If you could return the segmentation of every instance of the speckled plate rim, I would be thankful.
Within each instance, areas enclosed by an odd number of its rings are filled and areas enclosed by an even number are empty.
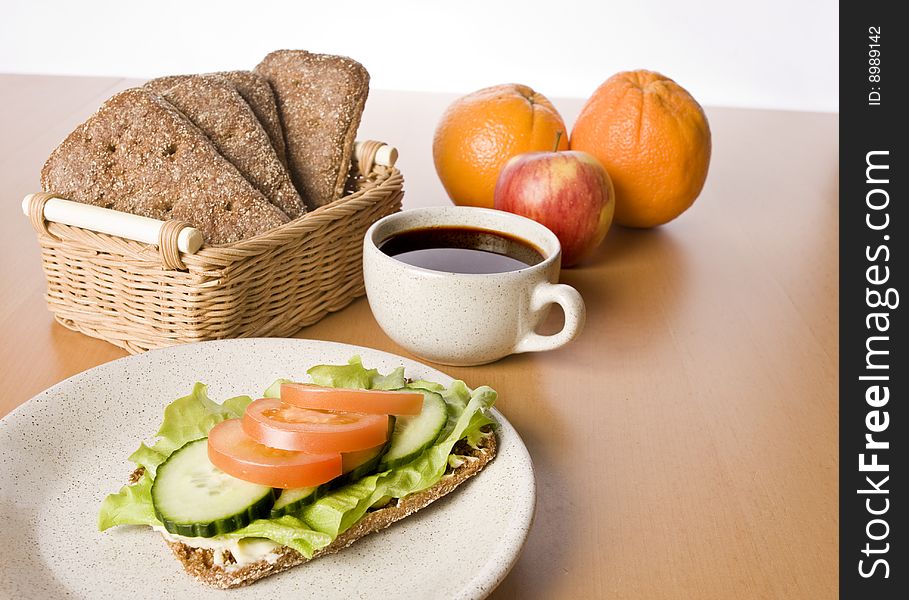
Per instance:
[[[6,448],[10,443],[11,434],[19,424],[31,418],[34,406],[59,396],[68,389],[81,384],[109,371],[128,371],[153,358],[186,352],[203,346],[215,353],[225,347],[234,351],[245,345],[273,346],[274,351],[284,351],[288,345],[305,355],[313,345],[322,351],[329,350],[335,354],[349,357],[358,353],[369,367],[380,361],[384,365],[403,365],[408,376],[428,379],[447,385],[455,379],[443,372],[417,361],[375,349],[343,343],[293,338],[250,338],[203,342],[160,349],[111,361],[75,375],[45,390],[19,406],[0,420],[0,448]],[[519,492],[513,499],[521,505],[518,512],[522,519],[516,522],[512,520],[494,548],[484,548],[486,559],[482,568],[477,570],[457,589],[451,589],[447,597],[468,600],[485,598],[501,583],[516,563],[533,521],[536,491],[531,457],[519,435],[501,412],[493,408],[492,413],[501,426],[498,431],[499,449],[495,464],[503,455],[520,467],[520,472],[506,471],[516,478]],[[0,564],[0,593],[15,581],[8,569]],[[228,592],[234,599],[245,590],[255,594],[258,586],[255,585]],[[318,568],[320,562],[332,558],[326,557],[307,565],[307,569]],[[8,479],[0,464],[0,484]],[[64,563],[50,567],[51,571],[69,566]],[[451,494],[451,501],[458,502],[458,491]],[[466,381],[471,386],[482,385],[482,382]],[[386,533],[394,536],[395,529],[393,525]],[[200,584],[200,591],[212,589]],[[301,357],[301,362],[309,360],[313,365],[312,359]],[[0,512],[7,507],[5,503],[0,506]],[[5,519],[10,515],[0,514]]]

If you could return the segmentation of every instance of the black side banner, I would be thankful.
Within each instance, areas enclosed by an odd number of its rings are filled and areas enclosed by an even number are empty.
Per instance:
[[[906,496],[895,491],[907,489],[907,412],[902,406],[909,390],[909,364],[907,360],[904,300],[909,262],[905,239],[909,234],[906,205],[907,151],[907,97],[903,77],[909,58],[905,21],[896,15],[899,3],[851,1],[840,4],[840,585],[842,598],[894,599],[907,597],[909,570],[907,563]]]

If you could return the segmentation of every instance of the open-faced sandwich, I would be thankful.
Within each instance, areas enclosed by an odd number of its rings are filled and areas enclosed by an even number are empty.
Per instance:
[[[128,485],[104,499],[99,518],[100,531],[118,525],[147,525],[160,532],[188,573],[213,587],[232,588],[246,585],[317,557],[339,551],[360,538],[404,518],[450,492],[492,460],[496,452],[495,421],[487,414],[497,395],[486,386],[471,390],[460,380],[446,388],[435,382],[406,380],[402,367],[386,375],[364,367],[357,356],[346,365],[319,365],[308,370],[313,383],[274,382],[259,401],[243,395],[217,403],[207,397],[207,386],[197,383],[191,394],[167,405],[155,443],[142,445],[128,459],[137,465]]]

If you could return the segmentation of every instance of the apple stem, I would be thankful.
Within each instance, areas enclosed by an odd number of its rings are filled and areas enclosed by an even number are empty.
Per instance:
[[[560,130],[556,132],[555,144],[554,145],[553,152],[557,152],[559,147],[560,140],[562,136],[563,132]]]

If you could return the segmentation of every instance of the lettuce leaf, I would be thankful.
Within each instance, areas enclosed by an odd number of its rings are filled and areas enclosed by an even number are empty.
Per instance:
[[[99,516],[98,527],[101,532],[113,526],[128,524],[141,525],[161,525],[156,516],[151,497],[151,486],[154,479],[145,473],[136,484],[123,486],[118,493],[108,495],[103,502]]]
[[[143,441],[138,449],[129,456],[128,460],[139,466],[144,467],[151,477],[156,476],[156,468],[167,459],[170,453],[156,450],[155,446],[149,447]]]
[[[385,376],[379,374],[377,369],[365,369],[359,356],[353,356],[347,365],[317,365],[308,370],[307,373],[317,385],[329,387],[355,389],[376,389],[385,390],[398,389],[405,386],[404,370],[401,366]]]
[[[445,473],[453,446],[462,439],[475,446],[483,435],[481,429],[496,422],[486,414],[496,400],[496,391],[484,386],[472,391],[460,380],[447,387],[437,383],[423,380],[408,383],[401,367],[384,376],[375,369],[365,369],[359,356],[353,356],[346,365],[318,365],[307,371],[315,383],[326,386],[365,389],[398,389],[404,387],[431,389],[443,395],[448,408],[448,422],[436,443],[411,462],[391,470],[369,476],[333,491],[310,505],[298,516],[287,515],[277,519],[260,519],[225,536],[235,539],[251,537],[266,538],[295,549],[307,557],[328,544],[358,521],[370,507],[387,498],[400,498],[435,485]],[[128,459],[145,469],[145,473],[136,484],[124,487],[104,500],[99,517],[99,530],[123,524],[160,525],[155,515],[150,492],[156,469],[172,452],[188,442],[205,437],[214,425],[226,419],[241,417],[250,400],[247,396],[232,398],[220,404],[209,399],[206,385],[197,383],[189,395],[176,400],[166,407],[164,419],[153,445],[142,444]],[[279,397],[281,384],[290,380],[279,379],[266,389],[265,396]]]
[[[281,385],[285,383],[294,383],[291,379],[280,378],[273,382],[264,392],[262,396],[272,398],[280,398]]]
[[[298,518],[288,515],[275,519],[261,519],[254,521],[247,526],[225,535],[233,539],[239,539],[255,537],[269,539],[279,544],[291,547],[307,557],[311,557],[315,551],[331,543],[333,538],[327,534],[310,529],[305,522]]]
[[[155,470],[172,452],[189,442],[206,437],[213,426],[224,420],[241,417],[251,400],[250,396],[240,396],[228,399],[219,405],[207,396],[207,385],[196,382],[191,393],[170,403],[165,409],[163,422],[157,433],[158,441],[150,447],[143,443],[128,459],[132,462],[143,467],[154,476]]]

